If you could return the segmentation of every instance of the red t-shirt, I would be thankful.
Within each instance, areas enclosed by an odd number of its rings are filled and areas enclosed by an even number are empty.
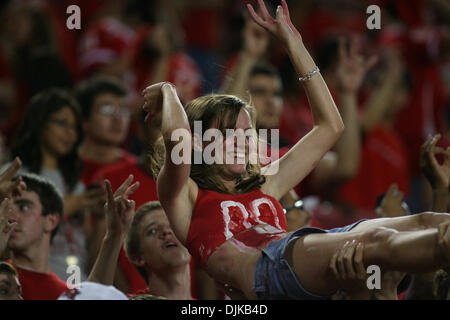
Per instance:
[[[125,161],[106,166],[97,171],[97,172],[93,177],[92,181],[96,182],[100,182],[107,178],[110,181],[112,190],[116,190],[128,177],[131,173],[134,177],[134,181],[139,181],[140,186],[129,198],[130,200],[134,200],[136,205],[136,210],[145,203],[151,201],[158,200],[157,190],[155,181],[147,172],[142,169],[136,161],[131,162]]]
[[[232,237],[236,243],[245,247],[262,248],[268,245],[274,238],[278,238],[286,232],[286,218],[280,203],[272,197],[267,195],[256,189],[248,193],[235,195],[224,194],[208,190],[199,189],[188,232],[186,246],[198,265],[205,266],[210,255],[221,245]],[[270,230],[266,229],[262,230],[253,227],[261,224],[274,227]]]
[[[24,300],[56,300],[62,293],[68,289],[66,283],[59,278],[58,278],[56,274],[52,272],[48,274],[33,271],[21,268],[16,265],[14,265],[19,275],[19,280],[22,287],[22,296]]]
[[[373,210],[378,196],[386,192],[392,183],[396,183],[400,191],[406,194],[409,192],[409,167],[406,147],[395,131],[384,127],[375,127],[372,131],[367,134],[363,147],[361,160],[359,170],[355,177],[350,181],[342,186],[339,191],[339,196],[342,201],[358,209],[369,210]]]

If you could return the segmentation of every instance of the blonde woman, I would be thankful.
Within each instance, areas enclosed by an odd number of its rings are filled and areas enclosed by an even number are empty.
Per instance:
[[[248,4],[248,8],[254,21],[266,29],[284,45],[307,93],[315,124],[312,130],[274,164],[279,167],[275,174],[263,175],[258,165],[250,161],[252,148],[256,146],[251,132],[254,127],[253,109],[236,97],[227,95],[211,95],[198,98],[183,107],[177,95],[176,88],[169,83],[160,83],[148,87],[143,92],[146,102],[144,106],[149,118],[160,114],[162,118],[163,159],[153,156],[156,172],[159,199],[179,240],[187,247],[191,254],[215,280],[225,286],[231,296],[236,291],[250,299],[298,299],[327,298],[339,288],[339,283],[329,265],[332,257],[346,242],[356,240],[364,246],[364,265],[376,264],[383,270],[393,270],[417,272],[434,270],[450,263],[450,215],[429,213],[408,217],[363,221],[340,229],[326,230],[311,228],[302,228],[290,233],[286,233],[286,220],[279,199],[303,179],[337,140],[344,129],[338,110],[319,71],[304,45],[300,34],[292,24],[286,2],[277,8],[275,18],[271,17],[262,0],[259,0],[260,16]],[[198,163],[198,152],[207,149],[211,142],[199,142],[198,124],[200,120],[203,135],[207,129],[215,129],[224,133],[231,128],[244,143],[237,145],[234,136],[222,139],[224,164]],[[180,148],[180,143],[187,140],[194,142],[192,148]],[[233,162],[225,161],[227,156],[232,158]],[[173,159],[176,154],[182,159]]]

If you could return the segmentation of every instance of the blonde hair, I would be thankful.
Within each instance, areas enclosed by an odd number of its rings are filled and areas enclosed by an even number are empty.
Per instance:
[[[189,102],[185,107],[185,111],[189,121],[191,132],[194,132],[194,121],[201,121],[202,125],[202,135],[208,129],[213,126],[223,132],[227,129],[234,129],[240,111],[243,107],[249,114],[254,128],[255,126],[255,109],[237,97],[232,95],[218,94],[210,94],[195,99]],[[216,164],[210,165],[204,163],[198,164],[194,164],[193,158],[195,154],[192,153],[190,177],[196,182],[200,189],[210,190],[222,193],[230,193],[221,181],[218,176],[220,165]],[[246,172],[237,179],[236,190],[239,193],[245,193],[261,186],[265,181],[265,177],[261,174],[259,164],[253,164],[249,163],[246,168]],[[165,154],[163,139],[161,137],[150,149],[150,159],[152,172],[155,180],[164,162]]]

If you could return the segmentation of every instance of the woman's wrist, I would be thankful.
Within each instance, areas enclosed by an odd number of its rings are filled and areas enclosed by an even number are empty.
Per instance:
[[[300,77],[304,77],[315,70],[317,67],[316,65],[302,41],[291,41],[288,46],[288,53],[295,68],[299,76]]]

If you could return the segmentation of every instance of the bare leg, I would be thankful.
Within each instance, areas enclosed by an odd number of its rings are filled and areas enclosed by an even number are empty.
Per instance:
[[[442,223],[450,220],[450,214],[444,213],[424,212],[424,213],[400,217],[390,218],[382,218],[367,220],[362,222],[352,229],[351,231],[365,231],[372,230],[378,227],[384,227],[394,229],[398,231],[409,231],[425,229],[430,228],[436,228]]]
[[[329,266],[332,255],[347,242],[355,239],[364,244],[364,255],[363,260],[366,267],[370,265],[378,265],[383,272],[392,270],[410,272],[429,272],[449,265],[449,252],[444,252],[439,233],[437,228],[423,230],[399,232],[394,230],[381,227],[366,231],[356,231],[333,234],[311,234],[296,240],[291,245],[292,257],[286,256],[293,267],[302,286],[307,290],[316,294],[326,295],[334,293],[338,288],[338,282]],[[449,238],[450,233],[446,233],[444,237]]]

